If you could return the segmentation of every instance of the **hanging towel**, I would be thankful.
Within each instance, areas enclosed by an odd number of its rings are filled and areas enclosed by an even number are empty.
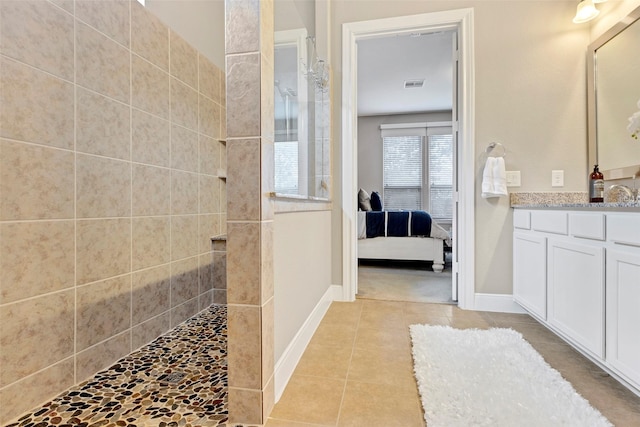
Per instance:
[[[501,157],[488,157],[485,166],[483,173],[482,190],[481,197],[486,198],[499,197],[508,195],[506,185],[506,175],[504,159]]]
[[[495,167],[495,157],[488,157],[484,169],[483,174],[482,189],[481,196],[484,198],[494,197],[494,184],[493,175]]]
[[[498,196],[508,196],[507,188],[506,183],[506,174],[504,158],[502,157],[496,157],[495,162],[493,173],[494,193]]]

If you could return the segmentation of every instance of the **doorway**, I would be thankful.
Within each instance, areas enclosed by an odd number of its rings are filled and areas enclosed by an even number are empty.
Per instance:
[[[473,92],[473,9],[461,9],[457,10],[343,24],[343,66],[342,83],[343,87],[342,146],[343,262],[343,300],[353,301],[357,292],[357,213],[358,171],[357,152],[358,148],[357,109],[357,41],[368,38],[420,32],[455,31],[458,36],[458,72],[454,79],[454,93],[457,100],[457,108],[452,111],[452,126],[456,142],[457,160],[453,191],[454,209],[452,236],[455,242],[452,263],[452,282],[457,284],[459,308],[473,309],[474,303],[474,223],[474,189]]]
[[[457,29],[436,30],[368,37],[357,40],[357,70],[358,187],[382,202],[372,204],[374,212],[379,209],[387,216],[388,229],[392,228],[397,210],[412,212],[410,229],[425,219],[431,220],[432,236],[438,236],[443,249],[429,258],[419,245],[434,243],[423,237],[377,237],[376,241],[366,240],[364,235],[358,235],[358,298],[419,302],[457,303],[452,272],[453,247],[450,232],[454,225],[453,183],[455,155],[452,119],[455,100],[453,82],[455,78]],[[381,214],[358,212],[358,221],[372,221]],[[389,254],[385,248],[403,244],[402,250]],[[395,259],[385,259],[390,255]]]

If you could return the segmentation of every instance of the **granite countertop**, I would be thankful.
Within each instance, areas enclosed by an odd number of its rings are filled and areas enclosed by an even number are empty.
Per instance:
[[[519,209],[567,209],[590,210],[636,210],[640,211],[640,203],[636,202],[597,203],[552,203],[511,204],[511,207]]]
[[[512,208],[521,209],[559,209],[592,210],[640,211],[640,201],[626,202],[588,203],[588,194],[585,192],[514,192],[510,194],[510,203]]]

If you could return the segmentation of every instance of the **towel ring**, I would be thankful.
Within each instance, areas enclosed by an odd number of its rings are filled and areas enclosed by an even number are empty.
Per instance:
[[[493,150],[497,148],[502,150],[502,153],[498,155],[497,153],[495,157],[505,157],[507,153],[505,148],[502,143],[496,142],[491,142],[485,150],[485,153],[490,154]]]

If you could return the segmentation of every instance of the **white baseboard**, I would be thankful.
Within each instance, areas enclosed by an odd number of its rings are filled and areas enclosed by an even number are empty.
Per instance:
[[[279,400],[301,357],[330,305],[332,301],[339,299],[337,296],[342,296],[342,286],[331,285],[324,294],[303,324],[301,328],[287,347],[282,355],[275,365],[274,381],[275,395],[275,403]]]
[[[506,313],[515,313],[522,314],[527,312],[513,300],[513,296],[510,294],[493,294],[475,293],[475,302],[473,310],[478,311],[503,312]]]

